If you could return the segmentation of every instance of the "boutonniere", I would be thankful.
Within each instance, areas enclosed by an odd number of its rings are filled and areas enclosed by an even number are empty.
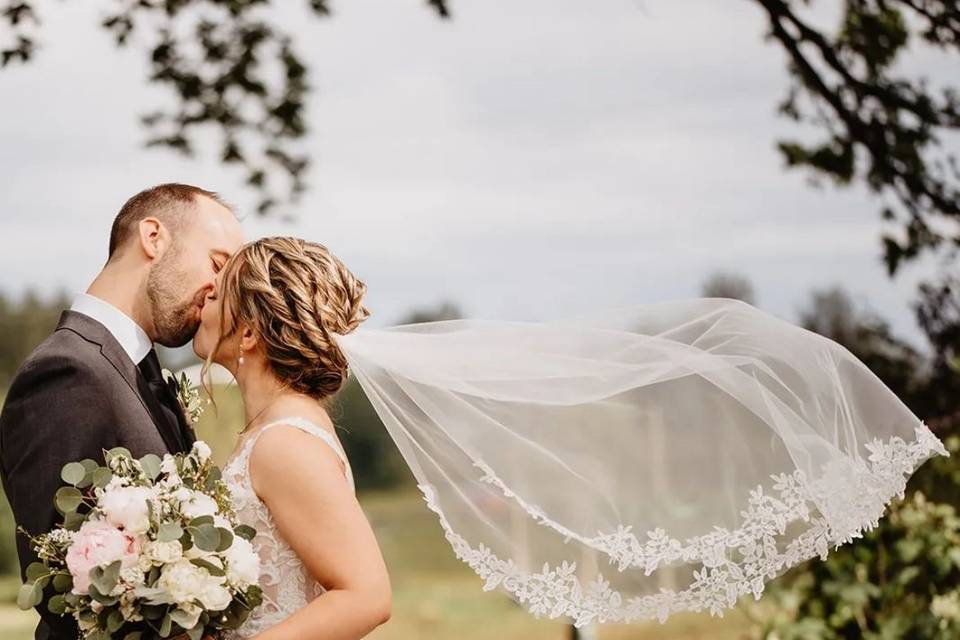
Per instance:
[[[199,389],[192,385],[186,373],[182,372],[178,375],[164,368],[161,373],[173,392],[182,410],[190,425],[196,425],[207,404],[209,404],[209,399],[205,400],[200,397]]]

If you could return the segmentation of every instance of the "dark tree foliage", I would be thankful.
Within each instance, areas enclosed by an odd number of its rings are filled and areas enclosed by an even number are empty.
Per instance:
[[[145,52],[150,66],[150,81],[169,88],[175,99],[173,107],[141,115],[148,134],[147,145],[165,147],[192,156],[199,129],[210,126],[218,133],[221,161],[242,167],[248,184],[260,194],[258,212],[266,215],[286,201],[294,201],[305,188],[304,179],[310,156],[295,145],[308,131],[304,116],[309,90],[306,65],[288,34],[270,21],[271,0],[126,0],[104,3],[106,14],[101,23],[121,48],[130,44],[135,33],[148,44]],[[37,43],[33,34],[41,20],[31,0],[6,0],[0,11],[0,63],[4,66],[28,62],[37,52]],[[329,0],[308,0],[309,11],[320,18],[330,15]],[[445,0],[427,0],[440,17],[449,17]]]
[[[936,220],[960,220],[960,176],[955,155],[942,152],[943,136],[960,130],[960,97],[952,86],[936,90],[923,78],[903,75],[895,63],[916,39],[943,50],[960,53],[960,5],[954,0],[844,0],[842,21],[835,33],[825,33],[804,20],[800,11],[810,0],[755,0],[768,13],[771,38],[785,50],[793,83],[780,112],[797,121],[813,122],[824,136],[814,144],[786,141],[779,144],[789,167],[803,167],[843,185],[862,180],[871,190],[889,197],[890,204],[882,211],[885,219],[903,224],[905,239],[885,236],[885,262],[893,275],[902,261],[949,242],[954,253],[960,245],[960,235],[947,236],[931,224]]]

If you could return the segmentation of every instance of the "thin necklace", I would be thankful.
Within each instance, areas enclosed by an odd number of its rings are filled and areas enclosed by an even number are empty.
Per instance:
[[[237,432],[239,436],[246,432],[253,422],[257,420],[267,409],[271,407],[283,396],[282,390],[275,398],[268,403],[249,420],[241,430]]]

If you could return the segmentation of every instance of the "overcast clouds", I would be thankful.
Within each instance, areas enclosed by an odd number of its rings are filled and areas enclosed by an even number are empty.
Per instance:
[[[316,161],[296,225],[246,219],[247,235],[293,234],[326,243],[370,286],[369,303],[378,324],[391,323],[409,308],[453,298],[472,316],[526,319],[577,313],[578,309],[698,295],[702,281],[715,270],[736,270],[754,281],[759,306],[792,320],[811,288],[839,283],[891,320],[897,332],[920,343],[908,305],[924,267],[912,266],[891,282],[881,266],[879,203],[861,191],[813,190],[801,174],[784,172],[774,141],[795,131],[774,112],[787,84],[781,53],[763,42],[764,18],[751,2],[609,0],[591,3],[454,1],[454,21],[442,22],[420,1],[341,0],[329,20],[306,19],[288,3],[281,21],[291,26],[312,69],[311,135],[308,142]],[[143,150],[136,116],[166,94],[146,86],[140,50],[116,51],[88,3],[47,3],[40,56],[26,68],[0,72],[0,176],[0,269],[4,291],[83,289],[103,261],[110,221],[124,199],[146,185],[175,179],[218,190],[248,212],[253,201],[237,174],[206,158],[187,161],[165,151]],[[944,76],[948,70],[930,63],[930,74]]]

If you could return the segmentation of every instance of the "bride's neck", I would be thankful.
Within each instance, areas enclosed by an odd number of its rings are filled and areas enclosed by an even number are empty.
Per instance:
[[[273,375],[265,371],[251,371],[237,379],[243,401],[245,413],[245,423],[251,428],[270,413],[270,408],[276,405],[278,399],[284,396],[293,396],[298,394],[284,387]]]

